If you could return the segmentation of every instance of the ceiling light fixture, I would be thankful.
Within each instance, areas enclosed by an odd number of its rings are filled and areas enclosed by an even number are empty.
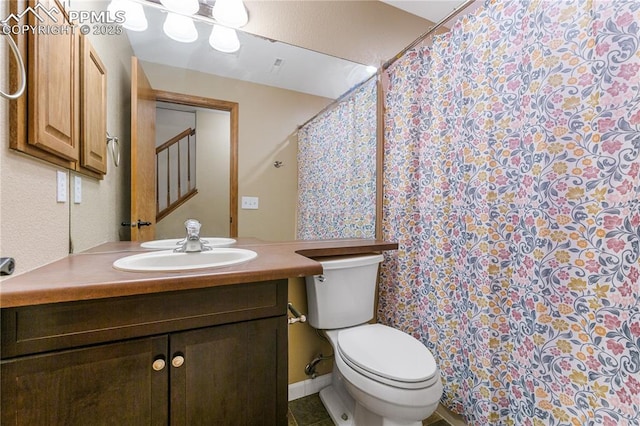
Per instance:
[[[223,25],[234,28],[239,28],[245,25],[248,21],[248,14],[242,0],[216,0],[212,10],[212,17],[218,22]]]
[[[165,34],[172,39],[179,42],[188,43],[194,42],[198,37],[198,33],[195,27],[193,20],[187,16],[180,15],[172,12],[168,12],[163,27]]]
[[[117,12],[121,11],[125,11],[125,22],[121,25],[125,28],[134,31],[145,31],[148,27],[148,22],[146,18],[142,4],[137,3],[130,0],[112,0],[107,9],[112,19],[115,17]]]
[[[213,19],[199,14],[200,8],[199,0],[162,0],[158,3],[145,0],[144,4],[166,12],[167,16],[163,25],[163,30],[168,37],[179,42],[190,43],[198,40],[198,32],[194,23],[194,19],[205,23],[214,24],[209,39],[209,44],[216,50],[226,53],[234,53],[240,49],[240,42],[235,29],[244,26],[248,21],[248,12],[241,0],[216,0],[212,9],[212,15]],[[136,31],[145,31],[148,26],[141,0],[112,0],[108,8],[111,14],[124,9],[126,16],[126,23],[122,25],[128,29]]]
[[[209,40],[209,44],[215,49],[224,53],[233,53],[239,50],[240,44],[236,31],[232,28],[229,28],[214,24]]]
[[[184,15],[192,15],[196,14],[199,10],[199,0],[160,0],[161,4],[166,7],[170,11]]]

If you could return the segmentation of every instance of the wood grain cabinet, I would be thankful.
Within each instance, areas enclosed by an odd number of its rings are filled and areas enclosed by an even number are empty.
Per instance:
[[[272,318],[213,327],[171,335],[170,384],[171,425],[269,425],[286,424],[286,407],[279,407],[277,395],[281,393],[278,388],[277,366],[281,355],[278,347],[286,336],[286,319]]]
[[[143,339],[79,349],[53,352],[31,357],[23,357],[1,362],[2,390],[2,424],[13,425],[95,425],[102,424],[125,425],[158,425],[167,424],[167,384],[166,373],[153,371],[151,363],[155,354],[162,354],[168,338],[164,337]]]
[[[27,140],[29,144],[72,163],[78,159],[79,146],[78,142],[79,136],[78,104],[79,88],[79,37],[72,31],[64,31],[59,34],[43,34],[36,31],[29,33],[28,68],[28,85],[29,135]],[[28,17],[30,25],[37,26],[42,24],[46,28],[56,27],[61,28],[70,28],[68,21],[57,22],[64,18],[44,13],[39,14],[31,13]],[[56,0],[48,0],[40,4],[50,10],[54,7],[62,8]],[[37,18],[44,19],[44,22],[39,22]]]
[[[17,0],[10,3],[11,13],[23,14],[33,28],[57,28],[56,32],[35,30],[17,35],[17,41],[22,51],[27,71],[27,82],[26,95],[15,101],[11,108],[11,147],[17,150],[69,169],[101,179],[106,172],[106,70],[87,38],[69,23],[62,4],[57,0]],[[23,13],[29,6],[39,13]],[[12,65],[12,77],[17,78],[17,69]]]
[[[286,280],[251,283],[159,294],[6,309],[2,311],[1,424],[21,425],[287,425],[287,361]]]
[[[86,36],[81,36],[80,45],[82,54],[80,63],[81,77],[80,104],[81,108],[80,119],[81,126],[80,167],[92,172],[97,173],[99,177],[107,172],[107,151],[106,138],[107,128],[106,124],[107,116],[107,71],[100,58]]]

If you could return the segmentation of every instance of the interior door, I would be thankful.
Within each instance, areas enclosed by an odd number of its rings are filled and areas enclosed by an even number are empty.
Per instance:
[[[136,57],[132,57],[131,78],[131,209],[131,241],[146,241],[155,239],[156,195],[156,184],[155,131],[156,101],[155,94],[147,78]]]

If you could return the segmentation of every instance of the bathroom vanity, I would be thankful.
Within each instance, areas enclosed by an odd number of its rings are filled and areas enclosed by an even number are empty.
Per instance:
[[[229,267],[177,273],[142,273],[118,271],[111,267],[114,260],[143,250],[134,242],[108,243],[0,283],[1,329],[1,424],[85,425],[89,424],[148,425],[287,425],[287,296],[288,278],[320,274],[323,267],[309,257],[376,252],[398,248],[396,244],[371,240],[333,240],[302,242],[269,243],[241,238],[236,245],[259,253],[256,259]]]

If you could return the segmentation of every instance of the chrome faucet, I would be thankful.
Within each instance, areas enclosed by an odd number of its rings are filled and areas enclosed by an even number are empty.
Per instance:
[[[199,233],[200,233],[201,224],[198,220],[192,219],[187,219],[184,224],[186,229],[187,234],[185,240],[180,242],[181,246],[173,250],[176,252],[183,252],[187,253],[198,252],[209,250],[212,248],[206,245],[205,245],[204,241],[200,239]]]

